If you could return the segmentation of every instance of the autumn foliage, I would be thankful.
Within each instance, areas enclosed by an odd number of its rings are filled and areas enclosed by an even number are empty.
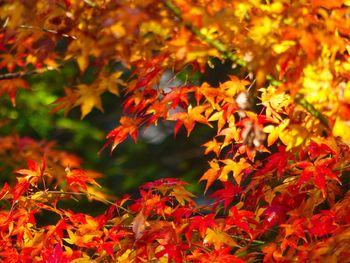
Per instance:
[[[26,77],[59,69],[69,61],[75,61],[82,76],[90,66],[95,68],[95,79],[89,84],[78,79],[64,90],[65,95],[55,101],[51,114],[64,110],[65,115],[78,106],[82,119],[95,108],[103,112],[102,95],[121,96],[123,112],[119,125],[107,134],[105,143],[101,142],[101,151],[118,152],[118,146],[129,137],[137,141],[140,130],[162,122],[173,123],[175,137],[184,129],[189,137],[199,125],[209,126],[215,133],[203,146],[203,152],[208,158],[208,168],[198,180],[203,183],[209,204],[197,205],[195,195],[186,189],[186,183],[178,178],[164,178],[140,186],[138,195],[113,199],[97,181],[101,174],[84,170],[80,158],[56,148],[54,144],[12,134],[0,138],[0,152],[2,164],[13,168],[17,181],[11,180],[0,189],[0,261],[5,262],[308,262],[346,262],[350,257],[350,193],[349,188],[350,146],[350,2],[345,0],[323,1],[290,1],[158,0],[115,1],[111,0],[48,0],[12,1],[0,2],[0,95],[8,95],[14,107],[18,89],[31,89]],[[228,62],[233,73],[216,85],[194,80],[193,76],[215,66],[215,61]],[[65,208],[62,202],[83,199],[104,203],[108,209],[97,217]],[[188,75],[186,80],[173,86],[173,80],[185,70]],[[54,222],[39,225],[38,218],[43,214],[51,217]],[[161,77],[170,73],[172,77],[166,82]],[[25,160],[28,167],[16,166]]]

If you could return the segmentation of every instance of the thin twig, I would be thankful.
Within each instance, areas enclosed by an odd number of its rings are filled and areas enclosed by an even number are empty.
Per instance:
[[[236,239],[241,240],[247,241],[253,244],[255,244],[264,245],[265,243],[264,241],[258,240],[252,240],[248,238],[241,237],[236,235],[229,235],[232,237]]]
[[[107,203],[111,205],[115,206],[124,211],[130,214],[132,214],[132,212],[127,209],[112,202],[104,198],[92,193],[77,192],[67,191],[44,191],[43,194],[48,195],[48,194],[61,195],[77,195],[89,197],[92,197],[102,202]]]
[[[50,29],[43,27],[38,27],[30,25],[21,25],[17,28],[24,29],[39,30],[45,32],[55,34],[59,36],[65,37],[66,38],[70,38],[74,40],[78,39],[77,38],[76,36],[58,32],[58,31]]]

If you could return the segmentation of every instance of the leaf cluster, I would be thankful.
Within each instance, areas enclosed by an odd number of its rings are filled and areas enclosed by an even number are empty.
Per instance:
[[[17,90],[35,86],[27,77],[53,71],[64,72],[65,64],[77,64],[75,79],[65,83],[64,95],[56,98],[51,113],[63,112],[67,115],[79,107],[82,119],[95,109],[104,112],[102,96],[121,96],[122,112],[119,122],[106,136],[105,147],[118,152],[117,147],[129,137],[136,142],[145,130],[172,122],[174,136],[179,136],[182,129],[190,137],[204,125],[212,130],[203,146],[203,155],[209,156],[208,168],[198,180],[205,182],[205,204],[199,206],[199,200],[186,187],[186,183],[177,178],[164,178],[141,185],[136,197],[125,196],[114,202],[95,180],[100,174],[83,170],[79,158],[57,149],[52,144],[14,135],[0,137],[2,162],[11,167],[23,167],[23,161],[28,160],[27,168],[16,170],[17,182],[5,183],[0,192],[0,259],[5,262],[150,262],[252,262],[256,260],[267,262],[334,262],[349,259],[349,222],[350,201],[348,173],[350,156],[349,122],[350,118],[349,1],[255,1],[192,0],[78,1],[72,0],[34,1],[2,1],[0,17],[0,95],[7,94],[15,107]],[[83,198],[106,205],[104,212],[96,216],[77,212],[63,206],[64,201]],[[197,77],[217,66],[216,60],[231,66],[225,78],[208,83]],[[40,216],[51,215],[55,222],[42,224]]]

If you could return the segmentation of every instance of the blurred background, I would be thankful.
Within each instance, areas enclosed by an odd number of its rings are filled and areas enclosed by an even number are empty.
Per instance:
[[[135,194],[138,187],[145,182],[168,177],[180,178],[189,184],[187,189],[197,195],[199,202],[206,182],[198,183],[199,178],[208,167],[207,161],[210,156],[205,156],[202,145],[213,135],[215,130],[203,125],[197,125],[188,139],[184,128],[174,137],[172,122],[162,123],[140,131],[137,143],[130,139],[119,145],[111,154],[109,147],[98,154],[106,142],[105,137],[108,133],[119,124],[119,119],[121,115],[123,98],[110,94],[102,94],[104,113],[95,109],[82,120],[79,106],[70,111],[65,118],[63,110],[53,114],[50,113],[55,106],[53,102],[64,95],[64,87],[71,87],[79,83],[91,84],[96,76],[93,64],[87,69],[84,75],[80,75],[78,66],[74,60],[63,66],[58,72],[54,70],[27,77],[30,86],[28,90],[21,89],[17,91],[16,102],[17,107],[13,107],[8,97],[4,96],[0,99],[1,136],[16,134],[21,137],[26,136],[39,141],[56,141],[56,148],[78,155],[83,160],[82,167],[100,172],[105,176],[97,180],[111,196],[120,197],[126,193]],[[175,79],[172,73],[168,72],[162,76],[161,81],[171,86],[180,85],[186,81],[197,85],[205,81],[214,86],[227,79],[229,74],[234,74],[231,64],[213,59],[203,75],[198,73],[190,76],[188,70],[183,70]],[[15,167],[8,166],[4,160],[0,160],[1,178],[1,183],[10,180],[9,176],[15,177],[12,170],[26,167],[24,160],[19,160]],[[81,209],[95,213],[99,213],[98,204],[86,206],[84,202],[78,205]],[[123,69],[126,80],[130,74],[129,70]],[[169,84],[170,78],[174,78]]]

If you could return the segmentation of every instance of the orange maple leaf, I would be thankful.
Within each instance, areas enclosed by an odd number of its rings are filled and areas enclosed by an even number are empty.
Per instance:
[[[177,123],[175,129],[175,135],[179,129],[182,125],[184,125],[187,131],[187,135],[188,137],[195,126],[196,122],[207,124],[212,127],[209,123],[207,117],[206,117],[202,114],[208,109],[208,105],[202,105],[194,107],[190,105],[188,108],[187,112],[179,112],[172,115],[168,117],[168,120],[177,120]]]

